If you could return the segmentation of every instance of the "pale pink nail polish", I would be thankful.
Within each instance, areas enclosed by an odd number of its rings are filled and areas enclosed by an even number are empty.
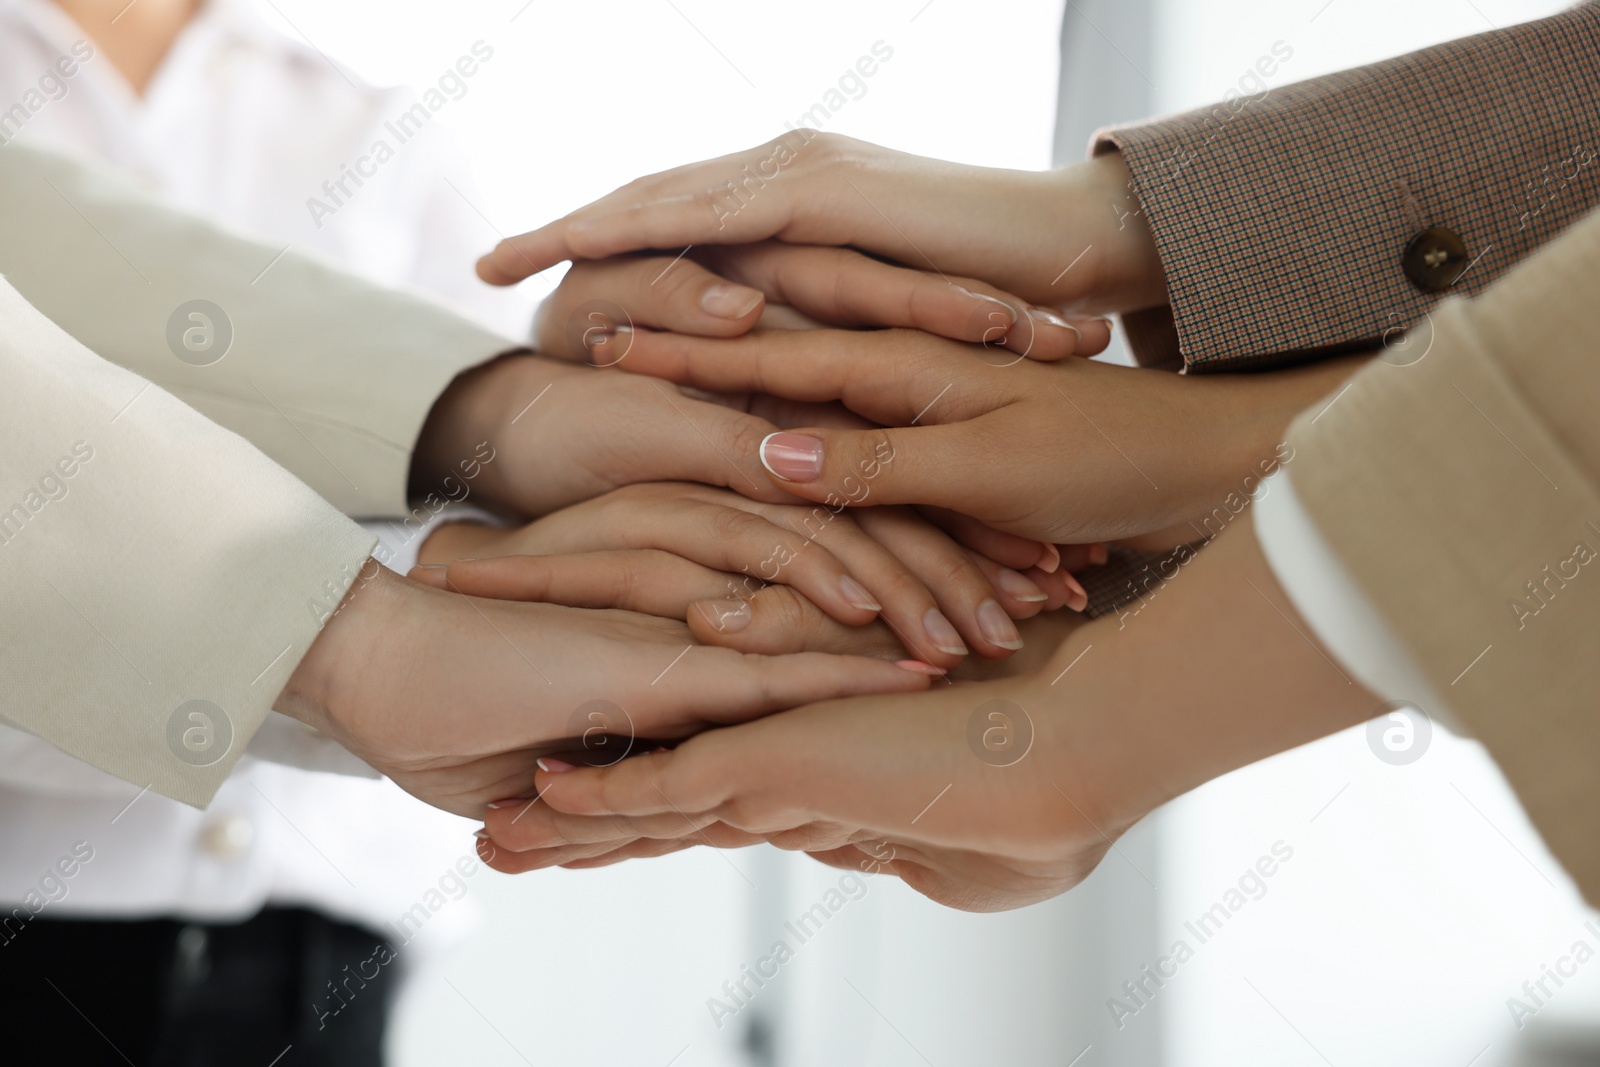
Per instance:
[[[1009,568],[1001,567],[995,582],[1007,596],[1015,600],[1030,603],[1044,602],[1050,598],[1041,590],[1038,585],[1021,573]]]
[[[984,601],[979,607],[976,614],[979,628],[986,640],[999,647],[1015,651],[1023,647],[1023,642],[1015,625],[997,601],[990,599]]]
[[[1103,565],[1107,563],[1109,558],[1109,551],[1106,545],[1102,544],[1095,544],[1090,547],[1089,552],[1089,559],[1092,564],[1097,565]]]
[[[535,761],[538,768],[545,773],[554,774],[565,773],[575,769],[575,766],[564,761],[552,758],[540,758]]]
[[[1036,564],[1039,568],[1047,573],[1053,573],[1059,569],[1061,562],[1061,555],[1058,548],[1053,543],[1045,543],[1043,547],[1045,551],[1043,558]]]
[[[717,284],[708,289],[703,295],[700,302],[702,310],[715,317],[732,320],[743,318],[755,309],[762,302],[762,294],[746,287],[724,284]]]
[[[895,662],[897,666],[910,672],[938,677],[947,673],[942,669],[922,661],[909,659]]]
[[[940,651],[953,655],[967,655],[968,650],[955,627],[936,607],[928,610],[924,617],[923,624],[925,633],[933,645]]]
[[[1086,608],[1088,601],[1088,596],[1086,591],[1079,581],[1072,575],[1064,572],[1063,577],[1071,593],[1068,606],[1077,611],[1082,611]]]
[[[840,578],[838,585],[843,597],[851,606],[862,610],[881,611],[881,605],[876,602],[868,591],[858,582],[851,577],[847,575]]]
[[[737,633],[748,627],[753,619],[753,612],[748,602],[736,599],[721,599],[702,602],[696,606],[719,633]]]
[[[760,459],[767,471],[780,480],[798,483],[814,482],[821,474],[823,465],[824,443],[819,439],[805,435],[780,432],[765,437],[760,447]]]

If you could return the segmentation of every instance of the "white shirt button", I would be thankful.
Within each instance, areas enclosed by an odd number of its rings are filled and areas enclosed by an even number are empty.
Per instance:
[[[207,824],[201,831],[200,844],[205,851],[220,858],[229,859],[237,857],[249,848],[254,838],[254,826],[245,816],[236,813],[224,816]]]

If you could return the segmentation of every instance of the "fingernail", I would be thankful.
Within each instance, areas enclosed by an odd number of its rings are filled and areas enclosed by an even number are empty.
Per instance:
[[[845,600],[853,607],[876,612],[881,610],[881,605],[876,602],[865,588],[848,575],[840,578],[838,585]]]
[[[1078,336],[1082,336],[1077,327],[1071,322],[1058,313],[1044,308],[1033,307],[1029,309],[1029,315],[1036,320],[1049,325],[1069,330]]]
[[[822,471],[824,442],[819,439],[805,435],[779,432],[767,436],[760,445],[760,460],[768,472],[781,480],[799,483],[808,483],[817,480]]]
[[[1053,573],[1059,569],[1061,561],[1061,555],[1058,548],[1052,543],[1045,543],[1043,547],[1045,551],[1041,560],[1035,565],[1047,573]]]
[[[748,627],[753,619],[753,612],[748,602],[737,599],[723,599],[702,602],[698,608],[711,624],[721,633],[737,633]]]
[[[937,649],[952,655],[966,655],[968,651],[955,627],[937,608],[932,608],[925,614],[923,622],[926,635]]]
[[[1048,595],[1022,573],[1001,566],[996,583],[1004,593],[1013,599],[1025,602],[1040,602],[1048,600]]]
[[[535,761],[538,768],[545,773],[554,774],[565,773],[575,769],[574,765],[558,759],[550,758],[540,758]]]
[[[474,837],[480,841],[488,840],[490,836],[486,828],[481,828],[475,832]]]
[[[1072,595],[1066,605],[1074,611],[1083,611],[1087,607],[1088,599],[1087,592],[1077,579],[1069,573],[1063,573],[1063,577]]]
[[[1102,544],[1096,544],[1089,547],[1089,559],[1092,564],[1097,565],[1103,565],[1107,563],[1109,559],[1109,551],[1106,545]]]
[[[909,659],[897,661],[895,665],[910,672],[932,676],[943,676],[946,672],[942,669],[922,661]]]
[[[527,803],[533,797],[518,797],[498,800],[486,804],[487,808],[493,810],[517,806]]]
[[[747,315],[757,307],[763,299],[761,293],[741,286],[717,284],[706,290],[701,299],[701,306],[704,311],[712,316],[727,319],[739,319]]]
[[[961,286],[955,286],[959,291],[976,299],[995,304],[1005,309],[1008,316],[1013,323],[1016,321],[1016,311],[1010,304],[993,296],[973,291]]]
[[[993,644],[1014,651],[1023,647],[1023,642],[1018,631],[1012,621],[997,601],[990,599],[984,601],[977,610],[977,619],[980,630],[986,639]]]

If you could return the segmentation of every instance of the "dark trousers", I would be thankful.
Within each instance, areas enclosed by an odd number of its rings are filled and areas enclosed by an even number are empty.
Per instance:
[[[382,935],[304,910],[268,908],[243,924],[217,925],[160,920],[136,922],[53,920],[41,916],[6,928],[0,940],[0,1010],[6,1062],[156,1067],[380,1067],[383,1034],[399,961],[379,966],[373,958],[393,959]]]

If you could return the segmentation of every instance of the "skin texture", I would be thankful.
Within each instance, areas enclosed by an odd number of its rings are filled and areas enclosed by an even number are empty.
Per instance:
[[[683,623],[620,611],[598,611],[480,599],[424,587],[372,563],[327,623],[274,706],[327,734],[422,800],[459,815],[480,816],[491,799],[532,789],[535,757],[570,745],[595,725],[583,711],[597,708],[607,731],[624,736],[675,738],[815,699],[850,693],[915,691],[927,686],[929,677],[876,659],[808,654],[771,658],[695,645]]]
[[[1043,671],[909,696],[831,701],[697,736],[672,751],[657,751],[597,769],[546,760],[537,800],[503,803],[490,810],[481,854],[503,871],[595,866],[702,844],[736,848],[762,839],[842,868],[893,873],[933,900],[968,911],[1004,910],[1050,898],[1083,880],[1127,829],[1157,806],[1222,773],[1364,720],[1379,703],[1312,643],[1261,554],[1248,521],[1230,527],[1161,591],[1130,626],[1106,618],[1074,629]],[[1161,650],[1163,670],[1147,669],[1155,649]]]
[[[861,331],[759,331],[742,338],[719,340],[660,334],[637,337],[623,369],[713,391],[754,391],[807,403],[839,402],[879,428],[795,427],[776,442],[757,444],[756,460],[788,477],[772,477],[771,484],[813,501],[845,500],[857,506],[912,503],[958,510],[992,528],[1051,544],[1095,542],[1146,535],[1199,518],[1246,482],[1267,472],[1292,417],[1335,389],[1362,364],[1359,359],[1339,360],[1267,375],[1185,376],[1079,360],[1050,364],[1011,360],[996,365],[981,358],[985,350],[904,330]],[[823,453],[818,470],[797,478],[773,458],[772,448],[794,440],[792,433]]]
[[[992,565],[994,580],[976,558],[910,508],[885,508],[851,514],[822,507],[760,504],[724,490],[684,483],[648,483],[626,487],[557,512],[521,529],[499,530],[462,524],[443,528],[422,547],[420,563],[447,563],[464,557],[545,556],[578,553],[660,550],[696,564],[713,579],[701,585],[702,597],[723,604],[706,608],[720,632],[742,621],[730,614],[769,582],[790,586],[840,623],[860,627],[882,616],[902,638],[906,655],[943,667],[953,667],[963,656],[939,647],[947,642],[925,622],[930,611],[953,625],[968,648],[990,659],[1012,655],[1021,640],[1010,620],[1038,613],[1049,596],[1024,576]]]
[[[638,179],[602,199],[542,228],[505,240],[479,262],[479,275],[494,284],[509,284],[567,259],[597,259],[646,249],[677,250],[685,246],[744,244],[773,239],[792,244],[853,247],[918,270],[983,279],[1021,299],[1081,316],[1154,306],[1166,301],[1159,260],[1132,195],[1128,170],[1116,153],[1052,172],[1039,173],[981,168],[921,158],[833,134],[795,131],[757,148]],[[727,189],[751,171],[763,175],[777,170],[753,195],[737,196]]]

